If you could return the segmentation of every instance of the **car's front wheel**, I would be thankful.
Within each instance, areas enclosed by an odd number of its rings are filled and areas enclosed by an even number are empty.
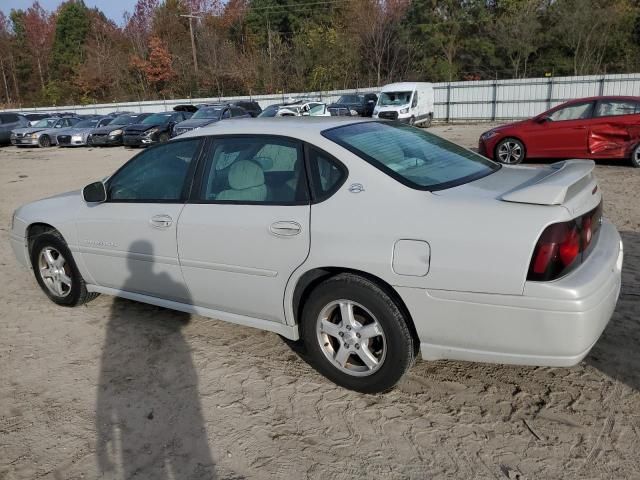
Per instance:
[[[640,168],[640,144],[633,149],[630,159],[632,166],[636,168]]]
[[[403,313],[386,291],[370,280],[353,274],[340,274],[327,280],[316,287],[304,305],[302,317],[302,334],[310,361],[317,370],[338,385],[364,393],[377,393],[392,389],[414,362],[414,340]]]
[[[526,152],[524,144],[520,140],[513,138],[505,138],[498,143],[495,148],[495,154],[494,159],[501,163],[514,165],[522,163],[526,157]]]
[[[47,135],[42,135],[39,139],[38,144],[39,142],[40,147],[46,148],[51,146],[52,142],[51,143],[51,138]]]
[[[46,295],[56,304],[64,306],[74,306],[82,304],[96,297],[99,294],[87,292],[85,283],[63,238],[57,231],[53,230],[36,236],[31,248],[31,262],[37,282]]]

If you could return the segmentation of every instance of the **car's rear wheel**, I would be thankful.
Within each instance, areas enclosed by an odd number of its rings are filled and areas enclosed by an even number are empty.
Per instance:
[[[57,231],[53,230],[36,236],[31,248],[31,261],[36,279],[41,288],[50,299],[59,305],[68,306],[74,306],[82,304],[96,297],[99,294],[87,292],[85,283],[63,238]]]
[[[505,138],[496,145],[494,159],[501,163],[514,165],[522,163],[526,157],[526,152],[524,144],[520,140],[513,138]]]
[[[353,274],[341,274],[327,280],[316,287],[304,305],[302,317],[302,335],[310,361],[317,370],[338,385],[364,393],[378,393],[391,389],[414,363],[414,340],[407,324],[407,320],[400,309],[386,291],[370,280]]]
[[[39,143],[40,147],[46,148],[51,146],[51,138],[47,135],[42,135],[39,139]]]
[[[640,168],[640,144],[633,149],[630,159],[632,166],[636,168]]]

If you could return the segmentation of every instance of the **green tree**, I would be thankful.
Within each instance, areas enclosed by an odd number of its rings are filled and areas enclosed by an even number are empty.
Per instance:
[[[65,83],[73,74],[75,70],[84,60],[84,50],[85,42],[91,23],[89,11],[82,0],[69,0],[61,5],[58,10],[52,53],[52,61],[51,68],[53,79]]]

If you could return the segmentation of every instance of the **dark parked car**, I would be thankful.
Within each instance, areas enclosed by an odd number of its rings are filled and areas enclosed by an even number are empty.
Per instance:
[[[182,134],[186,132],[212,123],[221,120],[232,118],[251,118],[251,114],[243,108],[231,105],[213,105],[202,107],[189,119],[175,125],[173,132],[174,136]]]
[[[144,119],[154,114],[150,113],[145,113],[135,114],[125,114],[115,117],[108,125],[94,129],[89,136],[87,143],[91,146],[119,146],[123,145],[123,138],[124,128],[129,125],[141,123]]]
[[[156,143],[160,143],[169,141],[174,125],[191,117],[191,112],[179,111],[167,111],[153,114],[145,118],[142,122],[126,126],[123,130],[123,145],[133,147],[141,147]]]
[[[6,144],[10,144],[10,137],[11,131],[17,128],[28,127],[29,125],[29,120],[21,114],[13,113],[0,113],[0,145]]]
[[[262,112],[262,108],[260,107],[259,103],[255,101],[245,100],[234,100],[229,102],[229,105],[238,107],[242,108],[248,112],[250,116],[254,118],[258,116]]]
[[[356,116],[371,117],[377,101],[377,95],[372,93],[366,94],[354,94],[344,95],[339,98],[337,102],[331,104],[327,107],[333,116]]]

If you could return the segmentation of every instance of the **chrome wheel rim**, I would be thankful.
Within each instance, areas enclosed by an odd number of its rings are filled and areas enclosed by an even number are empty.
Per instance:
[[[516,142],[510,141],[506,141],[501,144],[498,148],[498,157],[501,162],[509,164],[513,163],[517,163],[521,160],[522,156],[522,149],[521,145]]]
[[[633,158],[634,162],[636,165],[640,165],[640,146],[636,147],[633,153]]]
[[[56,249],[52,247],[45,247],[40,251],[38,262],[39,274],[43,282],[49,291],[57,297],[62,298],[66,297],[70,294],[72,286],[71,276],[68,264],[62,254]]]
[[[318,315],[316,326],[317,339],[323,353],[333,366],[344,373],[353,376],[367,376],[376,372],[382,365],[386,357],[386,340],[382,327],[374,315],[367,309],[358,303],[344,299],[340,299],[327,304]]]

